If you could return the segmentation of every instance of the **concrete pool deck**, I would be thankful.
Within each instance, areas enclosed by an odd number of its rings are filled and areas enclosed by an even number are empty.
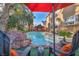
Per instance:
[[[52,42],[53,42],[53,33],[48,32],[44,32],[44,36],[48,39],[45,40]],[[55,43],[59,43],[62,39],[63,41],[63,37],[56,34],[55,37],[56,38]],[[72,38],[66,38],[66,41],[71,42],[72,42]],[[50,37],[50,41],[49,39]]]

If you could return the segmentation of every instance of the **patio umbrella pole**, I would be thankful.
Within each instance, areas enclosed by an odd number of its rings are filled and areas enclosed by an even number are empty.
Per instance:
[[[53,26],[52,24],[53,28],[53,42],[54,54],[55,56],[55,7],[53,3],[52,5],[52,20]]]

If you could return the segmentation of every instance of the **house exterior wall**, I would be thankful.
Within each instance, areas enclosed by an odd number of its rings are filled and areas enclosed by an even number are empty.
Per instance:
[[[74,4],[73,6],[69,6],[69,7],[64,8],[66,10],[62,11],[63,12],[57,15],[59,16],[60,19],[62,15],[62,18],[64,21],[63,24],[60,26],[60,28],[57,28],[58,31],[65,30],[65,31],[73,32],[73,33],[79,30],[79,4]],[[73,9],[72,12],[66,12],[70,10],[71,11],[71,9]],[[71,22],[71,24],[68,23],[68,22]],[[70,13],[72,13],[70,14]],[[65,15],[67,15],[65,16]],[[62,14],[63,14],[63,15]],[[68,14],[69,14],[69,15]],[[61,16],[60,15],[61,15]],[[67,23],[67,24],[66,23]]]

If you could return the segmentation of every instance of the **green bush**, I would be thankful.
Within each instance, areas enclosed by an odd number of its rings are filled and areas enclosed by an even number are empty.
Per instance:
[[[57,34],[64,37],[71,37],[72,33],[71,32],[61,31]]]
[[[29,31],[22,26],[20,25],[16,27],[18,28],[17,29],[22,32],[27,32]]]

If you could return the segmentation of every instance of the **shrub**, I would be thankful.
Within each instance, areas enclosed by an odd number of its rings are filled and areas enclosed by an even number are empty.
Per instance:
[[[57,34],[64,37],[71,37],[72,32],[71,34],[71,32],[61,31]]]

